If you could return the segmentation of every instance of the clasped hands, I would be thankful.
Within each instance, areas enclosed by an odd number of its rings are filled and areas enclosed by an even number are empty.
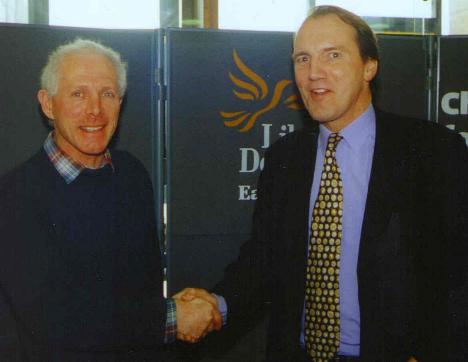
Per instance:
[[[205,337],[210,332],[214,330],[220,330],[222,326],[222,318],[218,308],[218,301],[215,297],[204,289],[194,288],[187,288],[171,297],[175,300],[177,311],[176,310],[177,326],[177,339],[187,342],[194,343]]]

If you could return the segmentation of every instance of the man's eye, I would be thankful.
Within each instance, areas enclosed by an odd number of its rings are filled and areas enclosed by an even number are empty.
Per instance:
[[[83,93],[80,91],[75,91],[71,93],[72,97],[82,97]]]
[[[112,91],[106,91],[103,93],[104,97],[113,98],[115,98],[115,93]]]
[[[336,59],[340,57],[342,55],[338,52],[331,52],[330,51],[329,56],[332,59]]]
[[[296,63],[300,64],[303,63],[307,62],[308,61],[308,57],[306,56],[299,56],[297,57],[296,58]]]

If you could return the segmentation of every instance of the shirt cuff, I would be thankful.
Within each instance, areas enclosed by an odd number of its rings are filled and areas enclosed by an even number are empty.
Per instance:
[[[212,293],[213,296],[217,299],[218,303],[218,309],[222,317],[222,323],[224,327],[227,323],[227,313],[228,311],[227,304],[224,297]]]
[[[164,343],[166,344],[174,342],[176,340],[177,330],[176,306],[176,304],[173,298],[166,298],[166,320],[164,338]]]

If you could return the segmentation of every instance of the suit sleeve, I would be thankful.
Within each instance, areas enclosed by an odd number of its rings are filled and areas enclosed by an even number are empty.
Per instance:
[[[451,320],[452,334],[451,339],[452,343],[451,350],[453,360],[468,360],[468,241],[468,150],[463,139],[456,134],[448,149],[448,158],[446,174],[446,187],[447,195],[445,207],[445,221],[446,239],[449,245],[449,272],[449,311]]]
[[[17,338],[15,322],[3,292],[3,288],[0,287],[0,360],[5,362],[10,361],[17,361]]]
[[[272,215],[272,197],[274,181],[274,168],[270,151],[265,154],[265,166],[260,175],[257,187],[258,193],[258,198],[255,205],[253,217],[252,231],[250,239],[242,245],[238,259],[227,267],[222,281],[214,289],[215,293],[224,297],[226,301],[228,310],[227,321],[228,326],[237,325],[246,325],[249,321],[253,321],[261,315],[266,305],[270,300],[270,293],[272,286],[272,270],[271,266],[272,252],[272,229],[271,225]]]

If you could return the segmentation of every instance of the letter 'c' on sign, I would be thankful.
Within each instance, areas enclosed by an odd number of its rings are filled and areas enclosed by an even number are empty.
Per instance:
[[[459,113],[459,109],[457,108],[452,108],[450,105],[450,101],[453,99],[459,100],[461,98],[460,97],[459,93],[455,92],[449,92],[444,95],[441,101],[441,105],[442,109],[446,114],[453,115],[458,115]]]
[[[468,91],[461,91],[459,92],[449,92],[444,95],[441,101],[441,105],[442,109],[446,114],[453,115],[468,115]],[[453,108],[450,104],[451,100],[455,100],[459,101],[458,103],[458,108]]]

